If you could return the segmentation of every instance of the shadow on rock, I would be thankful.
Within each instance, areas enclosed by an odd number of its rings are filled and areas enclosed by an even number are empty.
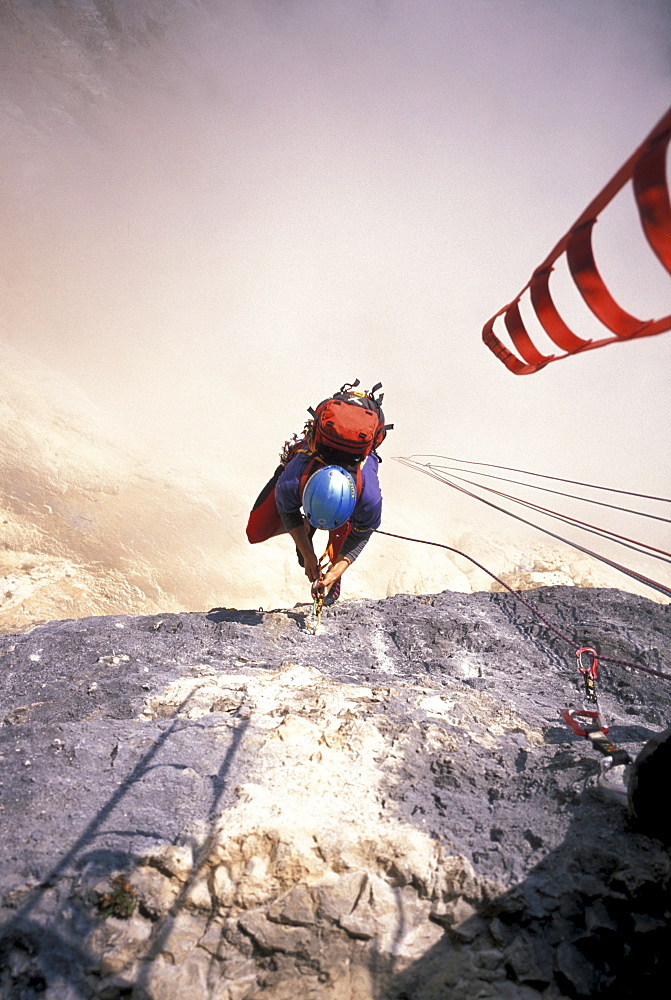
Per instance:
[[[562,844],[534,867],[519,885],[479,908],[459,907],[442,920],[446,930],[445,938],[381,992],[378,1000],[471,1000],[488,997],[499,1000],[602,997],[611,1000],[666,994],[671,973],[671,954],[668,948],[668,923],[671,882],[671,859],[661,843],[637,832],[621,804],[605,799],[598,790],[589,791]]]
[[[214,608],[207,613],[206,618],[215,623],[232,622],[247,625],[254,626],[262,624],[265,612],[261,610],[256,611],[252,610],[240,610],[225,608]]]
[[[210,843],[221,800],[227,788],[227,776],[249,723],[245,719],[234,731],[212,784],[212,796],[208,813],[209,830],[200,849],[196,843],[182,847],[167,845],[149,861],[128,850],[96,848],[86,851],[102,833],[103,822],[120,806],[124,798],[155,766],[154,761],[171,736],[182,729],[181,712],[188,710],[190,696],[177,707],[172,724],[159,736],[61,859],[34,888],[24,887],[4,904],[17,910],[0,931],[0,996],[9,1000],[30,1000],[43,994],[46,989],[63,991],[56,995],[78,1000],[101,995],[96,987],[102,973],[112,978],[113,984],[103,993],[106,998],[129,996],[144,997],[144,972],[157,951],[165,947],[211,849]],[[100,956],[121,936],[127,939],[127,947],[120,962],[100,960]],[[175,877],[180,888],[175,892],[158,896],[155,883],[164,881],[160,873]],[[115,831],[124,836],[130,846],[142,831]],[[139,872],[140,891],[125,878],[131,871]]]

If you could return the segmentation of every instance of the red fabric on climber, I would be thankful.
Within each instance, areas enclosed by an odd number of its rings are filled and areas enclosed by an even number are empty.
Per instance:
[[[246,532],[248,539],[251,544],[259,543],[267,540],[279,532],[283,528],[281,519],[275,502],[275,487],[283,468],[280,464],[276,470],[273,476],[260,493],[249,516]]]

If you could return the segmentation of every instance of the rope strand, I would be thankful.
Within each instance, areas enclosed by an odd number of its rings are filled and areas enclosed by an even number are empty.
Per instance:
[[[484,466],[485,467],[514,472],[535,477],[582,486],[632,496],[639,498],[668,503],[671,503],[671,499],[646,495],[619,489],[576,481],[555,476],[551,476],[490,463],[478,462],[474,462],[443,456],[431,454],[419,455],[419,457],[438,458],[444,458],[448,461],[457,462],[461,464]],[[411,454],[410,459],[416,458]]]
[[[454,553],[466,559],[482,570],[510,593],[525,606],[561,639],[577,650],[582,644],[576,642],[564,633],[552,622],[543,615],[539,610],[486,567],[471,556],[449,545],[428,540],[420,539],[394,533],[377,528],[375,533],[406,541],[441,548]],[[647,665],[612,657],[599,655],[600,661],[633,668],[658,677],[671,680],[671,673],[658,670]]]
[[[671,553],[651,546],[644,542],[620,535],[608,529],[596,526],[573,517],[541,506],[530,501],[501,492],[483,484],[475,483],[470,480],[460,476],[453,476],[453,478],[511,501],[534,509],[542,513],[595,534],[640,553],[671,564]],[[449,485],[453,485],[447,477],[443,480]],[[650,550],[645,553],[644,549]]]
[[[415,464],[438,470],[446,469],[452,471],[461,472],[471,475],[476,475],[511,483],[530,489],[546,492],[576,500],[639,516],[648,518],[671,524],[671,518],[666,518],[647,512],[640,511],[588,497],[582,497],[576,494],[541,486],[534,483],[528,483],[507,477],[498,476],[476,470],[468,470],[455,466],[436,465],[432,463],[420,463]]]
[[[454,489],[493,508],[568,545],[596,559],[647,586],[658,591],[671,599],[671,589],[658,582],[593,551],[534,523],[508,510],[453,483],[450,483],[427,468],[413,464],[410,460],[398,457],[396,461],[422,472],[450,486]]]

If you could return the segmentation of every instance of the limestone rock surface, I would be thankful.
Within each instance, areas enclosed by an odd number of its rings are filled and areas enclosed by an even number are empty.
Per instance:
[[[436,1000],[440,998],[629,997],[667,982],[670,856],[661,843],[637,830],[622,803],[598,786],[599,759],[590,746],[562,724],[558,710],[583,701],[573,650],[510,594],[445,594],[395,597],[382,601],[350,601],[329,610],[317,637],[304,630],[306,606],[275,612],[216,609],[208,613],[114,616],[50,623],[0,640],[1,867],[0,884],[0,996],[5,1000],[93,998],[147,1000]],[[616,591],[552,587],[525,595],[572,640],[596,645],[603,654],[660,666],[671,663],[670,608]],[[633,753],[669,723],[670,682],[627,668],[603,665],[599,683],[614,742]]]

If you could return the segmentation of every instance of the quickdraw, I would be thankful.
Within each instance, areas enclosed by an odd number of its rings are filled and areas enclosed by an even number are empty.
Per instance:
[[[594,708],[572,709],[565,709],[560,712],[562,718],[576,735],[586,738],[602,756],[599,784],[606,789],[622,797],[627,797],[628,791],[624,779],[624,772],[620,772],[623,780],[617,781],[611,773],[615,767],[625,768],[633,762],[630,756],[625,750],[617,747],[607,736],[608,730],[607,720],[599,705],[597,689],[598,671],[598,654],[592,647],[581,647],[576,650],[577,666],[584,679],[585,693],[585,702]],[[590,665],[584,665],[583,656],[590,656]]]
[[[584,678],[586,700],[596,708],[595,721],[599,723],[600,729],[604,732],[608,732],[605,715],[602,712],[599,704],[596,684],[598,679],[598,653],[591,647],[581,647],[577,649],[575,654],[578,668]],[[583,655],[588,655],[591,661],[588,667],[583,664]]]
[[[316,635],[320,627],[324,600],[324,594],[320,592],[320,594],[314,597],[312,611],[306,618],[305,625],[307,630]]]
[[[329,547],[319,560],[319,578],[317,582],[317,591],[313,597],[313,605],[311,613],[306,618],[305,623],[306,629],[316,635],[320,627],[324,601],[326,594],[323,588],[323,577],[331,562],[329,554]]]
[[[279,455],[280,465],[284,467],[300,452],[308,452],[310,439],[313,427],[313,420],[309,419],[305,424],[301,435],[295,433],[285,441]]]
[[[640,819],[646,806],[644,797],[640,805],[635,804],[636,788],[642,755],[655,741],[649,741],[633,763],[627,752],[617,747],[608,739],[605,719],[599,708],[596,686],[598,675],[598,654],[592,647],[581,647],[512,587],[467,553],[446,544],[412,537],[377,529],[377,534],[443,549],[463,557],[491,577],[546,625],[558,638],[572,646],[576,652],[579,670],[585,678],[586,700],[596,706],[596,712],[589,708],[562,710],[560,715],[575,734],[588,739],[602,754],[603,758],[599,782],[601,786],[629,804],[632,813]],[[610,656],[601,656],[602,661],[641,671],[671,681],[671,671],[653,668],[649,665]],[[617,767],[621,767],[622,782],[616,782],[610,772]],[[667,742],[661,745],[668,746],[671,741],[671,727],[661,735]],[[645,812],[647,825],[653,826],[652,820],[660,815],[658,810],[651,816]],[[592,657],[589,667],[584,664],[582,658],[586,653]],[[664,837],[668,836],[668,827],[663,827]]]

